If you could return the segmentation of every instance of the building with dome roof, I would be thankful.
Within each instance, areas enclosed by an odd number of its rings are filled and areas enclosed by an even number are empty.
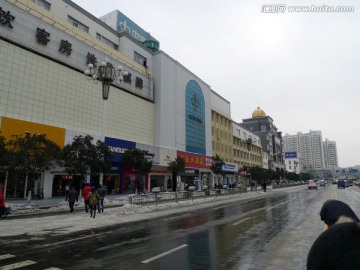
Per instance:
[[[284,167],[282,152],[282,132],[278,131],[277,127],[273,123],[273,119],[269,116],[266,115],[265,111],[258,106],[253,112],[251,118],[243,119],[243,122],[238,124],[241,126],[249,130],[258,136],[259,136],[264,155],[268,156],[268,166],[269,170],[278,171],[285,168]]]
[[[266,117],[266,114],[258,105],[257,109],[254,110],[252,114],[252,118],[262,117]]]

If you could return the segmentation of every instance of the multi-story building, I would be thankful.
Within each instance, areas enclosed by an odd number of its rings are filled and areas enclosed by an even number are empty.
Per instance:
[[[234,158],[234,162],[238,164],[240,169],[252,167],[256,167],[263,168],[263,154],[260,137],[254,133],[248,130],[234,122],[233,125],[233,138]]]
[[[239,170],[238,163],[234,162],[234,156],[232,139],[233,135],[233,129],[231,117],[230,106],[230,102],[225,99],[218,94],[214,91],[212,91],[211,98],[212,120],[212,142],[213,156],[218,155],[222,159],[225,164],[222,168],[226,176],[218,175],[213,175],[212,187],[216,184],[228,185],[236,182],[236,178]]]
[[[284,169],[282,150],[282,134],[278,131],[277,127],[273,123],[273,119],[269,116],[262,110],[259,106],[252,114],[252,118],[244,119],[242,123],[239,123],[239,125],[249,130],[260,138],[262,150],[263,152],[267,153],[268,159],[268,167],[270,170],[277,171]]]
[[[325,168],[324,156],[324,152],[322,140],[322,135],[321,131],[309,131],[309,133],[302,134],[304,133],[299,132],[295,135],[286,134],[283,139],[284,143],[284,152],[296,152],[301,164],[301,169],[308,170],[313,170]]]
[[[338,168],[338,158],[337,153],[336,142],[334,141],[329,141],[329,139],[326,139],[323,143],[324,155],[325,163],[325,167],[333,169]]]
[[[46,134],[47,138],[54,141],[61,147],[72,141],[75,135],[90,135],[97,139],[104,140],[114,152],[111,171],[104,176],[103,183],[111,193],[133,193],[135,188],[135,175],[130,169],[121,167],[121,154],[128,148],[135,147],[146,151],[153,162],[152,172],[142,180],[147,191],[155,184],[165,190],[171,189],[171,175],[167,169],[168,162],[179,156],[185,157],[186,169],[180,177],[182,181],[192,181],[209,177],[212,153],[211,120],[211,90],[209,86],[189,70],[159,49],[159,42],[125,16],[117,11],[99,20],[69,0],[57,0],[37,1],[1,1],[0,50],[0,58],[5,64],[0,67],[0,102],[1,132],[7,140],[13,135],[20,135],[26,132]],[[78,187],[82,179],[68,175],[58,167],[51,171],[33,174],[29,179],[28,187],[44,188],[45,197],[60,195],[66,184],[70,181]],[[94,80],[87,80],[84,71],[91,63],[95,68],[105,61],[116,67],[122,66],[123,80],[114,80],[110,88],[109,100],[102,100],[100,84],[93,84]],[[8,183],[7,195],[22,196],[27,190],[23,182]],[[100,181],[98,174],[87,180],[96,183]]]

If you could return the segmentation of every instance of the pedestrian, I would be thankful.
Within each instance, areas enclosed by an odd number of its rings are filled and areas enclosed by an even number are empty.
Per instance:
[[[88,213],[89,209],[89,201],[88,197],[90,192],[91,192],[91,188],[89,183],[86,183],[84,188],[82,192],[83,198],[84,198],[85,208],[85,212]]]
[[[75,213],[75,209],[74,207],[75,201],[78,202],[78,192],[76,191],[74,186],[72,186],[71,189],[66,196],[65,201],[68,201],[69,203],[70,213],[76,214]]]
[[[96,207],[100,199],[100,197],[95,188],[96,187],[92,187],[91,190],[91,191],[88,196],[88,200],[90,208],[90,211],[91,217],[95,218],[96,214]]]
[[[341,216],[345,216],[352,219],[352,220],[356,222],[360,222],[359,218],[357,216],[354,212],[350,207],[350,206],[340,200],[330,199],[325,202],[322,207],[320,213],[321,220],[329,227],[337,223],[338,220]]]
[[[99,211],[104,212],[104,199],[106,195],[106,189],[101,185],[100,184],[97,190],[98,193],[100,197],[100,201],[98,203],[98,211],[99,213],[101,212]]]
[[[352,270],[356,270],[360,269],[360,230],[359,223],[353,222],[348,217],[346,223],[338,223],[343,218],[341,217],[337,223],[324,232],[316,239],[309,252],[307,260],[307,270],[336,270],[341,269]]]

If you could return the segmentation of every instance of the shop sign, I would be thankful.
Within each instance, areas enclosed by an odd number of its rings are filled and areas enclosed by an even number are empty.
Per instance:
[[[187,167],[200,168],[205,168],[210,169],[210,168],[212,164],[212,157],[191,153],[178,151],[177,154],[178,157],[182,157],[184,159],[186,168]]]
[[[113,162],[120,162],[121,160],[121,156],[127,149],[136,147],[136,143],[135,142],[118,139],[115,138],[105,137],[105,141],[106,145],[108,145],[110,149],[113,153],[114,155],[112,161]]]
[[[238,164],[232,163],[228,163],[224,162],[226,163],[222,166],[222,171],[225,172],[238,172]]]

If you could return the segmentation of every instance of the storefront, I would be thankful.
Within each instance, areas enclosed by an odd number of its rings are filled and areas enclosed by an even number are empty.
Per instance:
[[[185,187],[185,185],[191,186],[195,186],[195,190],[201,191],[203,186],[208,184],[208,176],[212,174],[210,169],[212,162],[212,157],[191,153],[178,151],[176,155],[183,158],[185,162],[185,168],[184,172],[179,173],[181,181],[180,186],[180,190],[183,190]],[[207,181],[205,184],[204,180]]]
[[[222,184],[223,186],[225,185],[228,187],[235,187],[236,183],[237,185],[238,169],[238,164],[225,162],[226,163],[222,166],[222,170],[225,174],[225,176],[222,180]]]

